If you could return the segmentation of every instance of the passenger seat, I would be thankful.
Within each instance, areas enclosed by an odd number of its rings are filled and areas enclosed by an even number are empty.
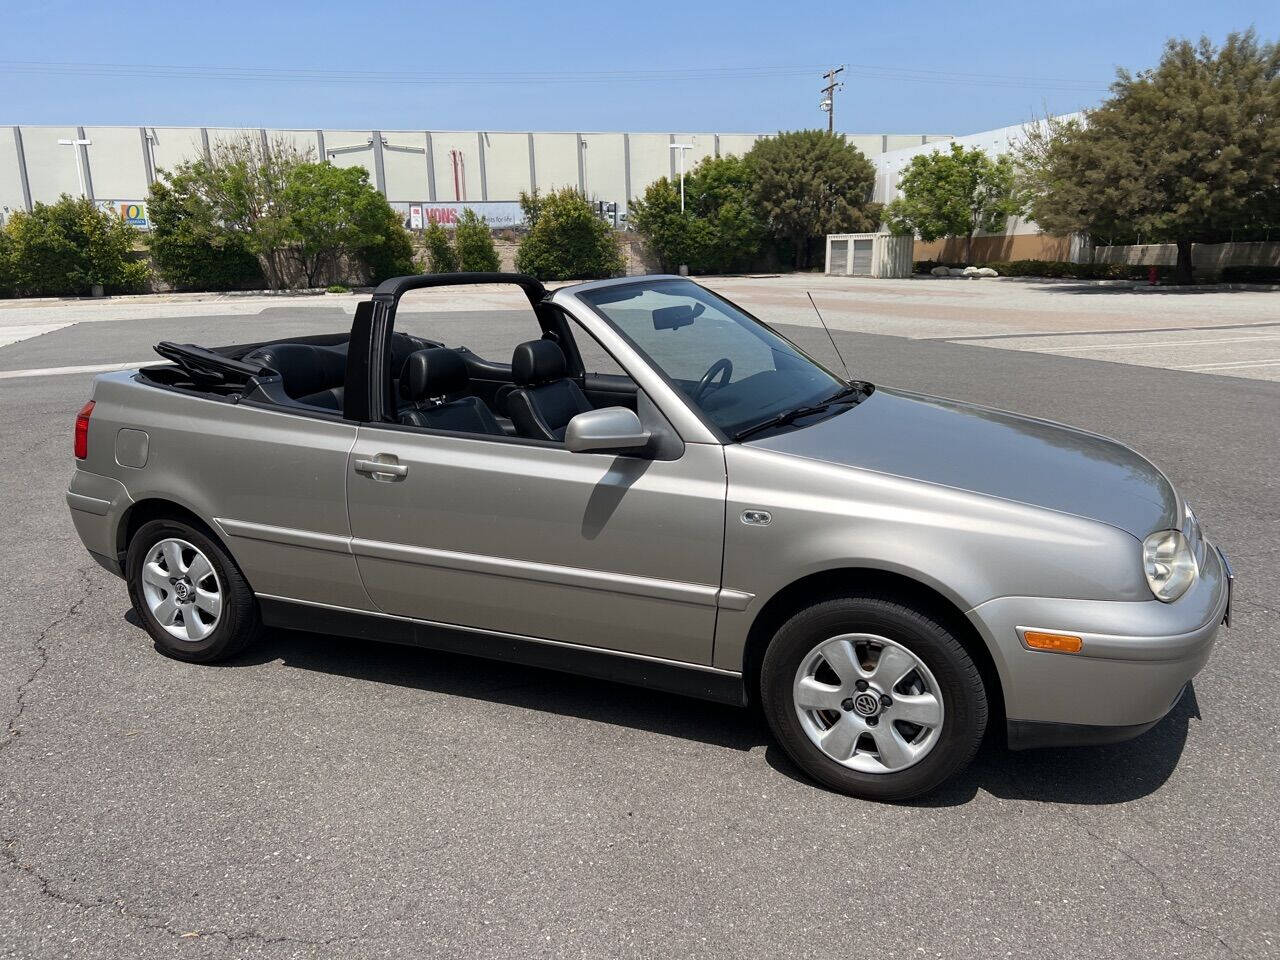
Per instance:
[[[517,388],[507,397],[508,410],[520,437],[563,442],[568,423],[577,414],[593,410],[592,406],[577,384],[566,377],[566,361],[559,344],[544,339],[520,344],[514,351],[512,362],[512,376]]]
[[[400,412],[398,418],[401,424],[439,430],[505,436],[499,422],[480,398],[469,394],[469,376],[465,360],[454,350],[436,346],[409,354],[401,379],[402,395],[411,405]]]

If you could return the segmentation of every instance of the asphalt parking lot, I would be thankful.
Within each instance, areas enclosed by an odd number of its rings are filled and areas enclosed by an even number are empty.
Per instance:
[[[354,299],[69,304],[0,311],[3,565],[0,694],[0,957],[357,957],[498,956],[1265,957],[1279,954],[1280,849],[1274,815],[1280,797],[1277,645],[1280,641],[1280,339],[1280,294],[1101,294],[973,282],[884,285],[816,277],[713,282],[817,353],[826,345],[803,291],[811,289],[854,372],[869,379],[1060,420],[1122,439],[1161,465],[1195,505],[1209,535],[1230,554],[1239,579],[1234,621],[1190,693],[1154,731],[1126,745],[1013,754],[991,741],[965,776],[918,804],[877,805],[830,794],[803,779],[747,711],[485,661],[322,636],[280,633],[232,664],[202,668],[161,658],[131,617],[123,584],[93,565],[74,534],[62,496],[71,471],[71,421],[90,390],[91,369],[146,359],[157,339],[223,343],[345,328]],[[512,316],[497,298],[421,303],[479,351]]]

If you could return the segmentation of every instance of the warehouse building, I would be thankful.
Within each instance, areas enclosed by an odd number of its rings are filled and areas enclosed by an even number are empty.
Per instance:
[[[522,191],[575,187],[623,217],[629,201],[662,176],[677,177],[682,156],[686,171],[707,156],[744,154],[763,134],[324,130],[280,130],[232,127],[0,126],[0,216],[31,208],[33,202],[53,202],[62,194],[85,195],[144,229],[147,225],[145,199],[156,174],[203,155],[218,141],[249,135],[267,144],[283,139],[337,165],[366,167],[371,181],[405,217],[406,226],[418,227],[431,218],[449,224],[464,204],[479,211],[495,228],[519,223],[518,197]],[[947,135],[851,134],[845,138],[872,158],[893,151],[951,139]]]

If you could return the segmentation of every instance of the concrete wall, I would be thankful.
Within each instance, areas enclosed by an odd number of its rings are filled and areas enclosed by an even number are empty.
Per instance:
[[[543,191],[566,187],[583,188],[590,199],[616,203],[620,212],[652,182],[679,170],[679,156],[672,143],[691,144],[684,157],[687,172],[706,156],[744,154],[764,134],[680,132],[672,133],[566,132],[378,131],[364,130],[263,130],[254,128],[25,126],[0,128],[0,213],[27,209],[28,198],[21,181],[24,163],[31,202],[54,202],[62,192],[77,196],[81,189],[78,168],[86,175],[85,193],[100,201],[143,201],[155,173],[198,158],[220,141],[247,135],[272,142],[282,139],[342,167],[361,166],[390,200],[400,202],[449,201],[511,201],[534,186]],[[845,138],[874,159],[888,149],[948,139],[937,135],[849,134]],[[58,144],[59,139],[90,139],[86,147]]]
[[[1010,232],[1000,235],[979,235],[974,238],[971,258],[965,259],[965,238],[950,237],[927,243],[916,238],[913,257],[916,261],[933,260],[949,264],[984,263],[994,261],[1033,259],[1057,261],[1069,261],[1078,259],[1078,252],[1071,238],[1056,237],[1034,230],[1030,232]]]
[[[1263,242],[1232,242],[1217,244],[1192,244],[1192,265],[1198,272],[1215,273],[1227,266],[1269,266],[1280,267],[1280,241]],[[1136,245],[1097,246],[1093,258],[1096,262],[1153,265],[1177,265],[1177,252],[1175,244],[1146,244]]]

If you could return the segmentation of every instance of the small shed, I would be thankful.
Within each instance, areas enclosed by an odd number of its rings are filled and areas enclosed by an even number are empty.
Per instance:
[[[857,276],[877,278],[907,278],[912,276],[914,236],[897,236],[886,233],[828,235],[826,239],[826,274],[840,276]]]

